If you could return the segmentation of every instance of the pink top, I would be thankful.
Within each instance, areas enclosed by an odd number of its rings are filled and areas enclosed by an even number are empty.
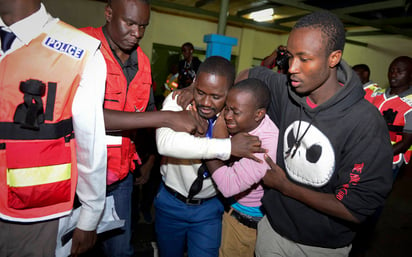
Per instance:
[[[255,155],[264,162],[260,163],[247,158],[243,158],[238,161],[234,162],[232,166],[223,166],[216,170],[212,175],[212,177],[218,187],[219,191],[226,197],[236,195],[235,198],[239,203],[245,206],[252,207],[260,206],[261,202],[260,201],[263,195],[263,188],[259,183],[269,168],[269,166],[264,160],[263,153],[256,153]],[[275,163],[276,160],[276,156],[278,137],[278,128],[271,120],[267,114],[265,117],[257,128],[248,133],[259,137],[262,143],[262,148],[269,150],[267,153]]]

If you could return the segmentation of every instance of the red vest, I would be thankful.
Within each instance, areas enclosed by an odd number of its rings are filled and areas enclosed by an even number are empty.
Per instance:
[[[368,85],[365,89],[364,87],[365,93],[365,94],[364,98],[370,102],[372,103],[373,101],[374,96],[376,95],[376,91],[382,89],[376,84],[370,84],[372,85]]]
[[[98,39],[102,42],[102,46],[101,51],[105,59],[107,66],[107,76],[105,98],[104,108],[113,110],[133,112],[144,112],[150,97],[150,89],[152,81],[151,74],[150,62],[148,58],[143,52],[140,47],[137,48],[138,70],[137,74],[127,88],[127,80],[106,39],[101,28],[96,28],[88,27],[81,30]],[[121,132],[107,132],[108,161],[107,178],[107,185],[111,184],[126,177],[129,172],[134,170],[134,164],[133,160],[139,160],[135,147],[130,138],[131,136],[130,132],[125,131]]]
[[[406,122],[405,115],[411,110],[412,106],[412,96],[409,95],[404,97],[400,97],[396,95],[386,98],[385,93],[385,89],[380,89],[375,92],[375,96],[372,98],[372,103],[376,106],[384,117],[387,123],[389,129],[391,141],[393,145],[402,140],[402,133]],[[396,164],[402,161],[402,155],[403,155],[406,164],[408,163],[411,157],[412,153],[412,147],[403,154],[394,155],[393,163]]]
[[[70,212],[72,208],[77,182],[77,170],[75,144],[72,122],[72,103],[87,59],[90,51],[95,51],[99,47],[99,42],[74,28],[62,22],[48,24],[43,33],[26,45],[5,56],[0,62],[0,74],[1,80],[0,93],[0,217],[8,220],[28,222],[46,220],[62,216]]]

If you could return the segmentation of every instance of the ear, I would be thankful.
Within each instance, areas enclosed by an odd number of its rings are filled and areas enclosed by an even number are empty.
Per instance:
[[[110,23],[112,18],[112,12],[113,12],[111,7],[110,5],[106,5],[105,10],[105,15],[106,23]]]
[[[266,109],[262,108],[260,108],[256,110],[255,115],[255,120],[256,122],[260,122],[265,116],[266,112]]]
[[[342,56],[342,51],[340,50],[336,50],[334,51],[330,54],[328,60],[330,69],[331,68],[335,68],[337,64],[338,65],[341,60]]]

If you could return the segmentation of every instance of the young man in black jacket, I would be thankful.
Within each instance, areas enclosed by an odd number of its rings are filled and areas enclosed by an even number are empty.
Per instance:
[[[287,44],[287,50],[289,58],[289,76],[277,73],[263,67],[258,67],[240,73],[238,80],[246,77],[258,78],[266,83],[271,92],[272,103],[267,113],[279,128],[279,138],[276,164],[267,156],[266,160],[271,167],[263,179],[264,183],[270,188],[266,191],[262,200],[266,215],[258,225],[258,235],[256,247],[256,256],[348,256],[357,225],[374,213],[377,208],[383,205],[392,185],[391,168],[392,150],[386,125],[378,111],[363,98],[364,94],[360,80],[351,68],[341,59],[345,41],[345,32],[342,22],[330,12],[315,12],[300,19],[291,31]]]

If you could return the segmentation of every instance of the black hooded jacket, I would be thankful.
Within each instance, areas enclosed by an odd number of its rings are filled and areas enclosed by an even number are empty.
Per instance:
[[[306,97],[299,95],[293,91],[285,75],[276,73],[264,67],[258,67],[250,70],[249,77],[259,78],[265,82],[271,93],[271,103],[268,113],[279,129],[277,164],[284,169],[290,180],[297,184],[319,192],[334,194],[355,217],[361,221],[373,214],[378,207],[382,206],[392,186],[392,177],[391,166],[393,153],[386,124],[378,110],[364,99],[364,90],[354,71],[342,60],[338,67],[338,80],[343,86],[335,95],[325,102],[313,108],[308,105]],[[262,200],[265,212],[273,228],[281,235],[297,243],[314,246],[330,248],[337,248],[349,245],[354,238],[355,224],[320,212],[294,199],[288,197],[273,189],[267,189]]]

